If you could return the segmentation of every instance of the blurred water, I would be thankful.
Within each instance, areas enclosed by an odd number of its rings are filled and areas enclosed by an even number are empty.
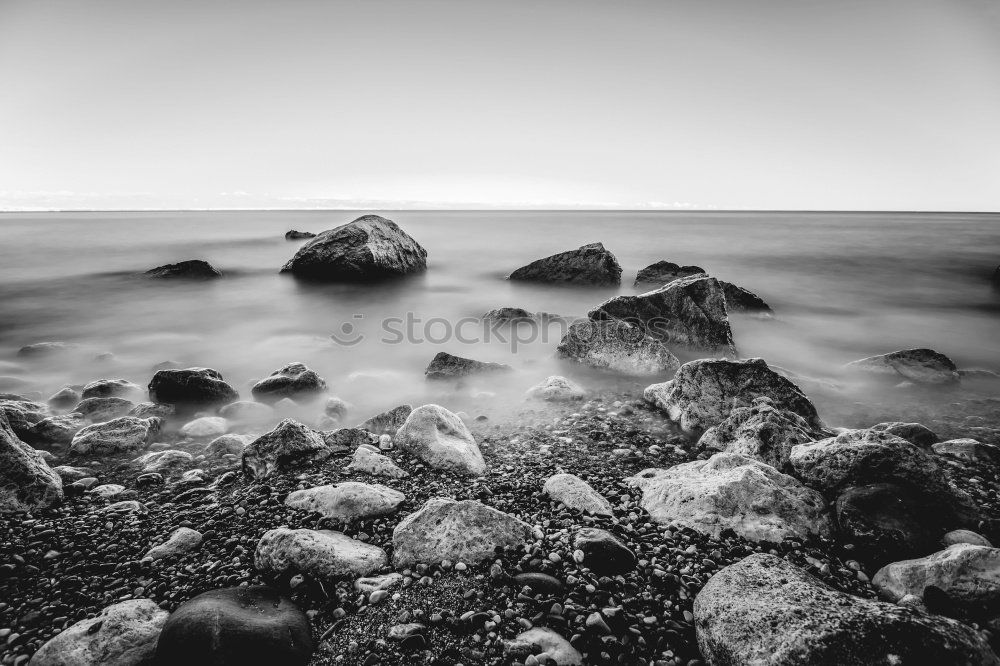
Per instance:
[[[424,382],[423,369],[437,351],[510,363],[518,372],[485,383],[504,399],[519,400],[525,388],[552,373],[571,375],[590,385],[621,384],[638,387],[650,382],[625,380],[562,363],[551,357],[559,336],[521,344],[515,352],[500,340],[467,344],[458,341],[389,343],[382,322],[388,318],[418,317],[417,336],[444,337],[447,325],[503,305],[578,316],[615,293],[636,293],[631,284],[637,270],[660,259],[698,266],[760,294],[779,314],[772,322],[733,316],[733,329],[742,356],[757,356],[812,376],[829,376],[845,361],[902,348],[927,345],[951,356],[961,366],[1000,369],[1000,296],[989,279],[1000,258],[1000,214],[686,213],[608,212],[385,212],[429,250],[427,274],[378,286],[305,284],[277,271],[304,241],[284,241],[287,229],[321,231],[354,219],[360,212],[295,212],[209,212],[0,214],[0,375],[24,379],[23,389],[49,394],[68,383],[82,383],[98,377],[124,377],[145,385],[155,364],[165,360],[215,367],[246,396],[249,382],[297,359],[320,371],[337,394],[367,410],[383,409],[404,400],[444,399],[441,388]],[[617,256],[624,269],[621,289],[570,288],[506,282],[504,276],[530,260],[599,240]],[[204,258],[225,273],[225,279],[194,284],[140,279],[135,275],[156,265],[193,258]],[[81,349],[48,362],[27,362],[15,356],[19,346],[45,340],[76,342]],[[336,344],[330,334],[363,341],[353,345]],[[96,353],[113,352],[112,361],[94,361]],[[470,325],[466,337],[480,338]],[[477,387],[462,389],[467,399]]]

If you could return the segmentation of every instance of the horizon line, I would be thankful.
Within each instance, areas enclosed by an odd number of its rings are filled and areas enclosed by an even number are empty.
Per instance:
[[[996,210],[888,209],[844,209],[722,208],[582,208],[508,208],[504,207],[478,208],[403,208],[381,207],[347,208],[289,208],[275,207],[230,208],[209,207],[205,208],[50,208],[0,209],[0,214],[61,213],[150,213],[173,212],[177,213],[194,212],[359,212],[369,210],[392,212],[494,212],[589,213],[612,212],[645,213],[690,213],[701,214],[724,213],[832,213],[855,214],[877,213],[961,214],[989,215],[1000,213],[1000,209]]]

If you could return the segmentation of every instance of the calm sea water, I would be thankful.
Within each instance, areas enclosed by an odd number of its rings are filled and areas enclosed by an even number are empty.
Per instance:
[[[528,386],[553,373],[570,375],[589,385],[648,384],[581,369],[552,358],[559,334],[510,345],[510,341],[486,340],[470,319],[501,305],[576,316],[616,293],[637,293],[631,284],[638,269],[660,259],[701,266],[715,276],[749,288],[770,303],[778,315],[773,321],[733,316],[734,335],[742,356],[757,356],[808,375],[827,378],[846,361],[901,348],[929,346],[949,355],[961,366],[1000,370],[1000,294],[989,281],[1000,258],[1000,214],[672,213],[622,212],[385,212],[429,251],[427,274],[379,286],[306,284],[277,271],[304,241],[289,242],[282,237],[289,228],[317,232],[353,220],[360,212],[211,212],[0,214],[0,372],[7,387],[51,393],[66,384],[120,376],[145,385],[155,364],[168,360],[217,368],[246,396],[250,382],[291,361],[303,361],[326,377],[333,392],[370,412],[406,401],[517,401]],[[507,282],[504,275],[531,260],[599,240],[617,256],[624,269],[621,289],[572,288]],[[424,382],[423,368],[441,350],[483,360],[505,361],[516,368],[511,376],[453,390]],[[226,278],[206,283],[156,282],[135,277],[153,266],[193,258],[206,259],[224,272]],[[79,343],[79,350],[49,361],[28,363],[15,355],[20,346],[49,339]],[[476,394],[483,388],[500,394],[490,399]],[[454,326],[463,321],[462,340],[454,338]],[[94,360],[101,351],[115,354],[112,360]],[[409,317],[411,333],[400,336]]]

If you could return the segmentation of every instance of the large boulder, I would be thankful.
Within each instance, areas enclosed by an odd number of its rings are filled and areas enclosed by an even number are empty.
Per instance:
[[[703,359],[692,361],[681,366],[671,381],[651,385],[645,389],[644,396],[646,400],[662,410],[685,432],[696,433],[716,425],[726,419],[735,408],[752,406],[756,398],[767,397],[774,408],[794,413],[803,418],[811,429],[824,429],[823,425],[813,404],[797,386],[781,375],[771,370],[763,359],[756,358],[742,361],[734,361],[723,359]]]
[[[212,368],[189,368],[187,369],[166,369],[157,371],[148,385],[149,397],[152,402],[174,405],[180,408],[207,408],[220,406],[238,400],[239,396],[236,390],[224,381],[222,375]]]
[[[34,666],[140,666],[151,662],[156,651],[157,641],[169,615],[150,599],[131,599],[114,604],[105,608],[95,617],[80,620],[48,641],[35,653],[30,662]]]
[[[891,381],[907,381],[922,384],[952,384],[958,382],[960,378],[957,367],[950,358],[931,349],[919,348],[898,351],[866,358],[849,363],[844,367],[849,371]]]
[[[276,472],[304,462],[325,459],[334,452],[332,447],[326,443],[322,434],[292,419],[284,419],[273,430],[258,437],[244,449],[242,456],[242,467],[245,474],[254,479],[263,479]]]
[[[11,429],[20,437],[30,438],[33,426],[50,415],[44,404],[26,400],[6,400],[0,400],[0,414],[4,415]]]
[[[611,298],[587,314],[590,319],[620,319],[641,327],[651,336],[671,346],[676,345],[735,357],[736,351],[729,322],[724,292],[716,278],[700,275],[676,280],[655,290],[638,295],[624,295]]]
[[[619,285],[622,269],[614,255],[599,242],[582,246],[577,249],[556,254],[535,261],[512,272],[508,279],[513,280],[594,285]]]
[[[894,562],[881,568],[872,579],[872,583],[883,598],[896,603],[908,594],[923,598],[926,590],[933,587],[945,594],[950,603],[956,607],[978,615],[984,612],[993,614],[1000,609],[1000,549],[965,543],[958,543],[938,552],[916,559]]]
[[[430,379],[456,379],[472,375],[488,373],[505,372],[512,370],[511,366],[504,364],[492,362],[484,362],[456,356],[445,352],[438,352],[431,361],[425,370],[425,378]]]
[[[340,579],[367,576],[387,566],[388,560],[386,552],[376,546],[352,539],[339,531],[278,528],[266,532],[259,541],[255,553],[255,566],[263,575],[278,578],[288,578],[297,574],[303,574],[320,582],[335,582]]]
[[[532,527],[519,519],[473,500],[458,501],[441,498],[435,498],[427,501],[421,509],[405,517],[395,528],[393,534],[393,564],[398,567],[406,567],[421,563],[437,563],[445,559],[473,563],[492,558],[499,547],[524,545],[531,537]]]
[[[691,265],[683,266],[667,261],[659,261],[638,271],[633,286],[650,286],[659,287],[680,278],[703,274],[707,272],[700,267]]]
[[[706,661],[713,666],[763,664],[770,666],[797,666],[801,664],[852,666],[900,664],[975,664],[985,666],[997,666],[1000,661],[979,633],[963,623],[887,603],[874,601],[837,591],[796,566],[776,556],[758,552],[716,573],[696,596],[693,609],[698,645]]]
[[[398,430],[405,422],[412,411],[412,405],[404,404],[376,415],[368,419],[359,425],[359,428],[363,429],[378,435],[387,434],[394,436]]]
[[[295,362],[283,367],[256,383],[251,390],[253,397],[260,402],[271,404],[275,403],[284,398],[288,398],[297,401],[307,400],[316,398],[326,390],[327,384],[317,373],[301,363]]]
[[[744,288],[729,282],[723,281],[719,281],[724,291],[727,307],[729,312],[735,312],[754,313],[764,315],[772,314],[772,310],[766,302],[756,294]]]
[[[162,279],[175,279],[204,280],[222,277],[222,273],[206,261],[202,260],[188,260],[176,263],[163,265],[149,270],[144,273],[147,278]]]
[[[80,430],[73,438],[70,445],[70,452],[77,454],[104,454],[127,453],[138,451],[147,448],[159,432],[163,421],[157,417],[143,418],[124,416],[105,422],[90,425]]]
[[[65,386],[47,399],[47,404],[54,409],[70,409],[80,401],[81,397],[80,393],[75,387]]]
[[[133,397],[140,396],[143,392],[142,387],[124,379],[99,379],[85,385],[81,394],[81,399],[104,397]]]
[[[5,415],[0,411],[0,512],[11,511],[29,511],[36,508],[48,508],[59,504],[63,498],[63,485],[60,476],[50,468],[40,453],[20,440],[10,427]]]
[[[69,413],[62,415],[47,417],[32,426],[28,441],[33,444],[50,445],[68,445],[77,433],[88,424],[87,418],[78,413]]]
[[[727,528],[750,541],[780,542],[789,536],[802,539],[814,536],[830,536],[832,529],[825,502],[820,494],[802,485],[799,481],[747,456],[734,453],[718,453],[706,461],[700,460],[665,469],[647,469],[625,480],[628,484],[639,488],[642,493],[641,504],[656,522],[663,524],[678,523],[717,538]]]
[[[354,282],[395,277],[426,270],[427,251],[392,221],[377,215],[365,215],[349,223],[321,233],[302,246],[294,256],[286,263],[281,272],[289,272],[305,278],[328,281]]]
[[[775,408],[770,398],[755,398],[750,406],[734,408],[724,420],[704,432],[698,442],[699,448],[709,451],[721,451],[743,454],[772,466],[781,471],[789,471],[789,455],[794,446],[812,441],[826,434],[812,426],[802,417],[790,411]]]
[[[360,428],[340,428],[330,431],[325,431],[321,433],[325,442],[331,449],[331,454],[342,454],[351,453],[363,445],[377,443],[378,437],[373,435],[370,431]]]
[[[486,465],[475,439],[460,417],[446,409],[437,405],[430,404],[419,407],[409,415],[394,437],[394,442],[397,447],[415,456],[432,467],[475,476],[485,474]]]
[[[501,307],[486,312],[481,318],[482,320],[499,324],[535,322],[540,319],[540,315],[517,307]]]
[[[305,666],[311,658],[314,648],[308,617],[295,604],[272,588],[260,585],[219,589],[203,593],[181,604],[165,623],[156,646],[157,664],[182,664],[186,666],[245,666],[251,664],[280,664],[290,666]]]
[[[641,376],[672,374],[681,364],[662,341],[647,334],[643,328],[617,319],[609,320],[586,320],[573,322],[557,348],[557,354],[561,357],[575,360],[593,367],[608,369],[625,374]]]
[[[527,398],[551,402],[567,402],[581,400],[587,395],[585,389],[565,377],[553,375],[528,389],[526,393]]]
[[[369,484],[349,481],[331,485],[327,485],[294,491],[286,497],[285,504],[291,507],[320,514],[322,517],[337,521],[348,522],[392,514],[397,511],[406,497],[403,493],[379,484]]]
[[[62,355],[68,352],[79,349],[79,345],[75,343],[70,343],[59,341],[44,341],[23,346],[17,351],[17,356],[21,358],[36,359],[47,358]]]
[[[609,516],[613,515],[612,507],[609,501],[590,486],[587,482],[575,475],[567,473],[561,473],[548,477],[543,486],[543,490],[551,499],[577,511],[594,515]]]

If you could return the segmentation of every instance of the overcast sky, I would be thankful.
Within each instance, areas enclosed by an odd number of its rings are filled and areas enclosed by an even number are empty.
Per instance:
[[[452,0],[265,1],[261,0],[0,0],[0,208],[405,207],[547,207],[1000,210],[1000,4],[995,0]]]

